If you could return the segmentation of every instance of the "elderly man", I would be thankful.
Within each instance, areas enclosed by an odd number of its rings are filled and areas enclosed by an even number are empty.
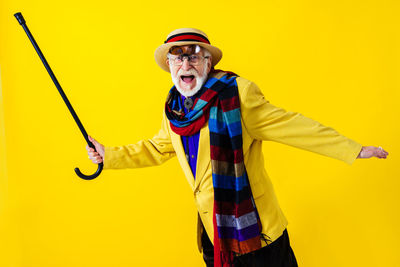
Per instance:
[[[136,168],[161,164],[176,155],[194,194],[194,198],[198,211],[198,245],[207,266],[297,266],[296,258],[291,248],[286,228],[288,223],[279,205],[270,180],[263,166],[262,141],[267,140],[275,141],[341,160],[351,165],[356,158],[385,157],[389,154],[380,147],[364,146],[340,134],[336,131],[298,113],[284,110],[271,104],[264,96],[256,84],[231,72],[213,69],[220,60],[223,54],[218,48],[211,45],[205,32],[191,28],[182,28],[170,33],[164,43],[155,50],[155,58],[158,65],[164,70],[171,73],[174,85],[170,90],[166,101],[161,130],[152,138],[124,146],[112,147],[104,146],[91,137],[97,152],[87,146],[89,157],[95,163],[104,162],[104,169]]]

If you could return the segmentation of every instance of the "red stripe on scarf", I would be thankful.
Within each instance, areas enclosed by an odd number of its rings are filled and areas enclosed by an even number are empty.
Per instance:
[[[236,218],[248,213],[254,210],[252,204],[253,206],[251,199],[245,199],[247,200],[243,200],[238,206],[236,203],[222,201],[218,201],[218,205],[216,207],[216,211],[218,214],[231,215],[235,215]]]
[[[214,105],[216,98],[215,100],[213,99],[217,94],[217,92],[213,90],[207,90],[200,96],[202,97],[198,98],[209,103],[206,105],[210,105],[213,106],[213,103]],[[196,99],[195,101],[195,105],[197,103],[198,99]]]
[[[210,145],[211,157],[212,160],[225,161],[230,162],[239,163],[243,161],[243,153],[242,148],[232,151],[232,149],[225,148],[212,145]]]
[[[238,240],[234,239],[223,239],[223,243],[222,241],[221,244],[222,250],[227,250],[232,249],[232,245],[234,251],[238,251],[236,252],[242,254],[248,253],[254,251],[254,248],[260,248],[262,247],[260,239],[258,236],[257,236],[250,239],[243,241],[239,242]]]
[[[224,112],[225,112],[236,109],[238,106],[239,108],[239,98],[237,97],[234,97],[230,98],[221,100],[221,107],[223,111]]]
[[[190,125],[189,126],[180,128],[175,126],[170,122],[170,126],[171,128],[176,134],[186,136],[190,136],[198,132],[206,122],[206,118],[203,116],[201,117],[195,121]],[[208,121],[208,116],[207,119]]]

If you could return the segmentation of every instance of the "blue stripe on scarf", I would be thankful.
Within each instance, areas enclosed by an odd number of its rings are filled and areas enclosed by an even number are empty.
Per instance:
[[[242,134],[241,120],[240,113],[240,109],[236,109],[229,111],[225,112],[219,111],[217,107],[211,107],[210,112],[210,116],[209,121],[210,131],[221,134],[226,134],[228,133],[231,138]]]
[[[227,125],[219,121],[213,119],[209,119],[209,123],[210,127],[212,123],[214,129],[214,127],[215,127],[217,131],[216,133],[221,134],[225,134],[226,136],[228,132],[229,134],[229,136],[234,137],[242,134],[241,123],[240,121],[229,125]]]
[[[211,78],[210,77],[204,85],[206,88],[209,88],[215,84],[216,82],[221,81],[216,78],[212,77]]]
[[[200,110],[208,104],[209,103],[199,98],[197,101],[196,105],[194,106],[193,110]]]
[[[240,241],[244,241],[255,237],[259,235],[260,233],[258,224],[254,224],[246,228],[241,229],[237,229],[234,227],[217,227],[218,229],[218,233],[220,238],[229,239],[236,239]]]
[[[203,115],[203,110],[200,110],[195,112],[193,111],[189,112],[185,117],[189,120],[184,121],[172,120],[169,121],[175,126],[178,127],[183,127],[187,126],[191,124],[191,120],[195,120]]]
[[[228,75],[226,75],[222,77],[218,80],[221,82],[227,85],[233,85],[237,86],[236,81],[236,77],[234,76],[230,76],[228,79]]]
[[[186,113],[186,116],[190,122],[190,120],[195,120],[202,116],[203,114],[203,110],[194,110],[190,111],[187,115]]]
[[[245,175],[239,177],[229,176],[225,175],[213,174],[213,182],[214,188],[219,188],[230,189],[238,191],[241,191],[244,187],[248,186],[247,179],[246,175],[244,174]]]
[[[241,120],[240,113],[240,109],[235,109],[230,111],[224,112],[217,112],[218,108],[214,106],[215,107],[211,107],[210,112],[210,119],[216,119],[221,122],[226,123],[224,122],[231,123],[240,122]]]
[[[176,101],[175,98],[172,103],[172,109],[175,110],[179,110],[177,111],[182,110],[183,110],[183,106],[181,105],[180,101]]]

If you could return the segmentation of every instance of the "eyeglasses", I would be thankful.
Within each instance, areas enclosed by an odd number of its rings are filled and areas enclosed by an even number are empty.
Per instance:
[[[175,66],[179,66],[183,64],[185,58],[187,58],[188,61],[190,65],[195,66],[196,66],[203,60],[207,58],[209,58],[209,56],[203,56],[195,54],[190,55],[186,54],[183,54],[176,57],[170,57],[169,59]]]

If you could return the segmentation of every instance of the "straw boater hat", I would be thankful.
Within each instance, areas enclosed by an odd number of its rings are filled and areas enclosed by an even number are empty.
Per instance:
[[[155,50],[155,59],[157,64],[165,71],[170,72],[169,67],[166,63],[167,55],[171,47],[176,46],[180,46],[193,44],[197,44],[202,47],[207,49],[211,53],[212,57],[212,67],[214,67],[220,60],[222,56],[222,51],[216,47],[212,46],[209,41],[207,35],[203,32],[197,29],[191,28],[181,28],[171,32],[167,37],[163,44]]]

